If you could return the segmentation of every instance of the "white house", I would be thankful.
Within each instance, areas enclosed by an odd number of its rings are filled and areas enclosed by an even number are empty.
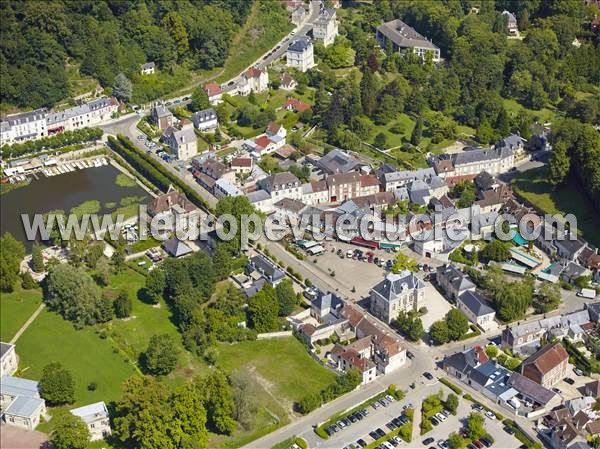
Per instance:
[[[39,423],[41,418],[46,412],[45,402],[40,396],[38,382],[26,379],[5,375],[0,378],[0,406],[3,412],[4,420],[8,425],[12,425],[29,430],[34,430]]]
[[[504,17],[506,17],[507,23],[507,30],[509,35],[512,36],[518,36],[519,34],[518,23],[516,18],[514,14],[506,10],[505,10],[500,14]]]
[[[182,126],[180,130],[171,126],[165,130],[163,137],[173,152],[179,160],[188,160],[197,154],[197,138],[192,124],[191,122]]]
[[[471,322],[477,325],[486,331],[494,327],[495,311],[484,303],[485,302],[477,292],[469,290],[461,294],[457,299],[457,306],[467,317]]]
[[[210,104],[214,105],[220,103],[222,100],[222,90],[220,85],[215,83],[209,83],[204,86],[204,89],[208,97]]]
[[[213,131],[218,127],[218,120],[216,112],[212,108],[208,108],[200,111],[194,112],[192,116],[192,121],[195,128],[202,132]]]
[[[216,198],[220,198],[228,196],[240,196],[244,194],[242,193],[238,187],[228,180],[223,178],[221,178],[216,180],[213,188],[213,192]]]
[[[255,67],[251,67],[242,74],[240,82],[238,86],[238,91],[240,95],[248,95],[252,92],[258,93],[263,91],[267,89],[269,80],[267,72]]]
[[[322,8],[318,16],[313,25],[313,38],[318,41],[322,42],[324,46],[327,46],[334,43],[335,38],[338,34],[338,25],[336,17],[336,12],[334,8]]]
[[[376,29],[376,37],[382,48],[387,48],[388,45],[392,45],[393,51],[408,53],[414,53],[424,60],[429,54],[434,62],[438,62],[441,60],[440,49],[434,44],[400,19],[397,19],[392,21],[384,23]]]
[[[52,112],[47,115],[47,129],[48,135],[56,134],[65,131],[71,131],[87,127],[91,127],[102,122],[110,119],[113,113],[118,110],[118,104],[117,100],[111,97],[105,97],[60,111]]]
[[[411,271],[405,270],[399,273],[389,273],[384,280],[375,285],[370,292],[371,301],[370,306],[371,313],[387,323],[391,322],[398,317],[400,311],[408,312],[413,311],[417,311],[426,304],[424,295],[425,285]]]
[[[141,75],[150,75],[155,73],[155,63],[153,62],[148,62],[146,63],[141,65],[140,71]]]
[[[17,370],[18,366],[18,360],[15,349],[15,345],[8,343],[0,342],[0,377],[6,375],[12,375]]]
[[[302,72],[305,72],[314,66],[314,62],[313,45],[309,38],[305,37],[301,37],[294,40],[288,47],[286,53],[286,58],[287,66],[294,68]]]
[[[70,413],[82,419],[87,426],[90,434],[90,441],[97,441],[111,435],[111,430],[108,411],[106,405],[103,401],[91,404],[85,406],[70,410]]]
[[[0,143],[1,145],[41,138],[47,136],[47,124],[46,117],[47,113],[46,109],[39,109],[33,111],[10,115],[0,121]]]
[[[298,178],[290,172],[279,172],[281,173],[276,173],[265,178],[258,182],[259,186],[270,194],[273,201],[276,202],[283,198],[288,198],[302,201],[302,186]]]

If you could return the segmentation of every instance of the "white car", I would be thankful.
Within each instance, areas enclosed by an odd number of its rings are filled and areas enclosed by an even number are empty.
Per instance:
[[[386,441],[382,445],[387,449],[394,449],[394,446],[390,443]]]
[[[496,417],[494,413],[490,411],[487,411],[485,414],[489,419],[494,420],[496,419]]]
[[[443,440],[439,440],[437,443],[438,446],[442,449],[448,449],[448,445],[447,441]]]
[[[443,422],[444,421],[448,418],[447,417],[441,413],[436,413],[435,415],[437,419]]]

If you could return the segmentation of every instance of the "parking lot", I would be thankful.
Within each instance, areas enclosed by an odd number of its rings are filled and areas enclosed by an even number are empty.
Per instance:
[[[372,443],[375,439],[368,434],[376,429],[380,429],[387,434],[392,430],[386,426],[386,424],[402,415],[404,408],[411,402],[406,398],[400,401],[394,400],[386,406],[377,403],[377,409],[370,405],[366,407],[368,414],[365,418],[349,425],[333,434],[328,440],[320,440],[314,447],[322,448],[341,448],[348,447],[352,444],[359,448],[361,446],[356,442],[361,439],[368,444]]]
[[[411,447],[427,448],[435,446],[439,449],[438,441],[442,440],[446,440],[452,432],[457,432],[466,425],[468,415],[473,411],[471,402],[460,398],[457,414],[448,416],[447,419],[436,426],[424,435],[420,437],[418,441],[411,442]],[[503,424],[499,421],[485,417],[485,427],[487,432],[491,435],[495,442],[491,447],[499,449],[513,449],[517,448],[522,444],[514,436],[506,433],[503,429]],[[433,438],[434,442],[424,446],[423,441],[427,438]]]
[[[428,331],[430,327],[435,321],[443,319],[446,314],[452,308],[451,304],[447,301],[431,283],[427,282],[425,284],[425,291],[426,305],[428,312],[421,317],[425,331]]]

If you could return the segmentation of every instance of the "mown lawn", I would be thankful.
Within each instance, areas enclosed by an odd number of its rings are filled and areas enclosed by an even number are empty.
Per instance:
[[[291,401],[298,401],[308,394],[319,391],[334,381],[336,377],[334,373],[321,366],[308,355],[304,346],[292,336],[287,338],[281,338],[243,342],[235,344],[219,344],[217,364],[227,372],[232,372],[238,370],[254,370],[263,378],[272,384],[274,393]]]
[[[117,399],[121,396],[121,382],[136,372],[134,367],[114,350],[109,340],[103,339],[91,328],[76,330],[70,322],[66,321],[58,314],[45,309],[29,327],[17,342],[17,352],[20,358],[20,367],[23,377],[39,380],[44,366],[50,362],[57,361],[70,370],[75,380],[75,407],[102,400],[106,402]],[[96,390],[90,392],[87,387],[91,382],[95,382],[97,386]]]
[[[514,116],[518,115],[522,110],[529,112],[536,120],[543,123],[548,122],[553,122],[556,117],[556,112],[552,110],[547,108],[543,108],[539,110],[535,110],[529,109],[520,104],[514,99],[503,99],[504,106],[507,110],[508,114]]]
[[[595,210],[592,204],[578,187],[571,184],[564,185],[555,190],[548,180],[546,167],[526,171],[518,175],[513,182],[515,192],[533,205],[543,213],[556,214],[574,214],[577,218],[577,225],[579,234],[595,246],[600,245],[600,234],[598,230],[600,226],[600,216]]]
[[[37,308],[41,302],[42,296],[40,289],[32,290],[24,290],[19,287],[13,292],[0,294],[0,338],[2,342],[9,342],[20,328]]]

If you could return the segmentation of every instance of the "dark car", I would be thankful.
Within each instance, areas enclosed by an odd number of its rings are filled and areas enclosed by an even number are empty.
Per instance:
[[[482,437],[478,440],[487,448],[489,448],[492,444],[491,440],[488,439],[484,437]]]
[[[351,415],[347,418],[352,422],[350,423],[354,423],[358,420],[357,419],[355,415]]]
[[[564,381],[569,384],[572,385],[576,382],[571,378],[565,378]]]
[[[512,427],[510,426],[504,426],[503,429],[507,434],[512,435],[514,434],[514,431]]]
[[[483,406],[481,404],[475,403],[477,404],[473,404],[472,408],[478,411],[483,411]]]
[[[407,350],[407,354],[406,354],[408,358],[412,360],[414,358],[414,354],[412,352],[408,351]]]
[[[477,449],[477,447],[475,445],[471,444],[470,443],[467,447],[467,449]]]
[[[363,447],[363,448],[367,446],[367,443],[362,439],[358,439],[356,443],[361,447]]]
[[[385,432],[380,428],[376,429],[375,431],[380,438],[384,436],[385,436]]]
[[[375,431],[371,431],[369,434],[369,436],[375,440],[376,440],[380,437],[378,435]]]
[[[436,426],[440,423],[439,422],[436,417],[431,417],[430,420],[433,425]]]
[[[429,437],[422,441],[422,444],[425,445],[425,446],[430,444],[434,442],[435,441],[434,438],[430,437]]]
[[[482,449],[483,448],[483,444],[478,440],[474,440],[473,443],[478,449]]]
[[[433,375],[432,374],[428,372],[424,372],[423,375],[426,379],[431,380],[433,379]]]
[[[386,426],[387,427],[391,430],[393,430],[397,428],[398,426],[393,423],[393,421],[391,421],[387,423]]]

